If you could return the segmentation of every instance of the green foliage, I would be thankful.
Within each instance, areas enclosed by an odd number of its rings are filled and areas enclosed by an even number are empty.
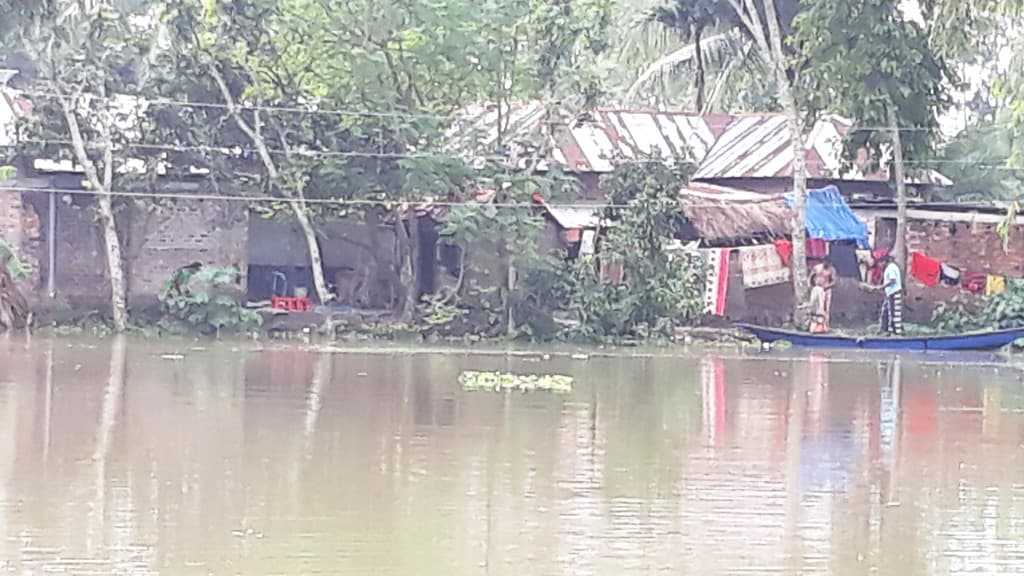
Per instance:
[[[891,142],[888,113],[893,108],[899,123],[902,148],[911,173],[933,155],[938,139],[938,114],[949,105],[949,85],[956,82],[955,74],[931,43],[926,30],[913,21],[904,17],[897,0],[815,0],[804,4],[804,10],[796,17],[791,44],[800,49],[805,65],[800,72],[804,105],[812,112],[825,110],[843,113],[856,120],[856,125],[846,139],[847,155],[852,161],[862,147],[868,149],[876,169]]]
[[[7,262],[7,270],[11,278],[16,281],[25,280],[31,273],[31,266],[27,263],[18,258],[16,251],[6,242],[0,238],[0,262]]]
[[[684,251],[674,254],[669,250],[681,222],[678,200],[679,189],[688,181],[692,166],[679,162],[669,165],[655,158],[646,161],[623,164],[601,182],[614,206],[606,209],[604,216],[609,225],[598,256],[608,264],[622,265],[624,281],[620,283],[601,281],[594,260],[585,257],[576,265],[571,277],[571,308],[580,321],[580,336],[598,340],[632,338],[673,337],[676,325],[695,320],[701,313],[705,273],[703,261],[696,253]]]
[[[490,334],[496,327],[507,326],[509,312],[521,336],[537,339],[547,339],[554,336],[551,317],[554,311],[567,302],[554,294],[552,286],[561,286],[565,266],[560,259],[541,249],[541,238],[546,226],[545,218],[534,205],[535,194],[557,203],[573,196],[577,185],[575,179],[555,170],[542,174],[529,175],[510,171],[504,166],[491,164],[482,169],[477,181],[479,188],[495,191],[494,205],[467,205],[454,207],[439,231],[441,240],[470,250],[470,256],[464,264],[471,274],[489,272],[495,289],[486,289],[464,282],[454,303],[469,312],[466,319],[476,324],[479,331]],[[502,269],[480,270],[471,255],[488,253],[498,255],[487,259],[490,267],[498,266]],[[516,271],[517,281],[510,291],[506,285],[508,266]]]
[[[204,267],[180,284],[178,278],[172,278],[165,283],[165,289],[159,297],[164,316],[160,323],[161,327],[170,331],[191,330],[207,334],[227,332],[243,332],[259,326],[261,319],[258,314],[243,307],[239,302],[239,296],[236,292],[238,271],[232,268]]]
[[[1009,167],[1012,159],[1014,142],[1010,120],[1006,114],[998,112],[993,120],[981,122],[964,130],[943,148],[939,161],[935,164],[936,168],[953,181],[953,186],[937,188],[933,194],[933,198],[939,200],[968,202],[991,201],[1012,201],[1024,196],[1024,173]]]
[[[457,320],[466,314],[466,310],[458,307],[449,303],[447,298],[442,295],[432,295],[424,298],[424,302],[420,305],[419,315],[421,322],[423,322],[428,330],[433,328],[446,326]]]
[[[1006,278],[1006,289],[1003,293],[984,296],[976,302],[969,303],[957,298],[950,305],[940,304],[933,314],[933,324],[940,330],[952,333],[976,330],[1015,328],[1024,326],[1024,279]]]
[[[671,337],[677,324],[695,320],[701,312],[704,283],[704,266],[696,252],[671,252],[667,249],[673,241],[679,222],[678,191],[686,182],[693,166],[679,163],[670,166],[655,158],[642,162],[626,163],[603,179],[604,191],[612,206],[601,215],[610,226],[602,228],[599,255],[570,260],[538,249],[545,226],[544,218],[532,207],[500,209],[489,205],[456,207],[440,230],[441,237],[449,242],[485,251],[492,247],[512,264],[517,274],[516,286],[499,303],[503,290],[474,294],[473,287],[467,287],[451,305],[467,311],[462,315],[432,302],[424,311],[430,319],[451,322],[474,318],[488,328],[498,311],[510,309],[517,336],[534,340],[577,338],[599,341]],[[510,176],[500,172],[487,182],[500,192],[495,202],[504,205],[528,205],[535,192],[555,203],[572,192],[573,184],[557,173],[532,177]],[[600,278],[599,259],[609,263],[622,263],[625,281],[617,284]]]

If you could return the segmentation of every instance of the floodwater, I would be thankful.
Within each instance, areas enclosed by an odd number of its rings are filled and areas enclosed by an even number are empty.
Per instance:
[[[0,574],[306,575],[311,574],[475,575],[794,574],[1012,574],[1024,567],[1024,389],[1020,371],[1006,363],[980,364],[958,358],[701,353],[656,357],[544,357],[496,354],[324,351],[296,346],[211,344],[0,340]],[[456,381],[464,369],[569,374],[577,380],[572,394],[463,392]]]

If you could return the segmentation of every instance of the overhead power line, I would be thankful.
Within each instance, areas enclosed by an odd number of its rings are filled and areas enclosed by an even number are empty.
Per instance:
[[[426,198],[419,200],[347,199],[339,198],[307,198],[300,201],[310,205],[345,206],[366,206],[403,207],[410,209],[435,207],[502,208],[506,209],[539,208],[570,209],[638,209],[642,207],[626,203],[605,203],[514,202],[437,201]],[[143,199],[192,200],[261,203],[288,203],[300,200],[279,196],[251,196],[180,192],[156,192],[115,190],[105,194],[95,190],[68,188],[10,186],[0,183],[0,193],[40,193],[76,196],[94,196],[107,195],[115,197]],[[769,196],[763,199],[710,201],[693,201],[681,196],[680,206],[687,208],[726,208],[732,203],[749,205],[776,202],[781,199],[776,196]],[[830,207],[843,207],[845,203],[832,202],[824,205]]]
[[[304,106],[292,106],[238,103],[237,107],[242,110],[328,116],[383,118],[411,118],[441,120],[451,123],[462,121],[472,121],[476,117],[467,117],[457,112],[442,114],[399,110],[382,111],[329,108],[321,108],[314,105]],[[111,96],[105,96],[86,92],[81,94],[94,100],[109,103],[119,103],[118,98],[137,98],[148,106],[165,107],[220,109],[227,111],[231,108],[226,103],[160,98],[149,99],[138,94],[122,94]],[[600,107],[586,112],[599,112],[703,116],[695,112],[689,112],[662,110],[621,110]],[[57,99],[65,96],[54,92],[21,89],[20,93],[37,97]],[[941,127],[911,126],[903,126],[896,129],[901,132],[942,132]],[[886,132],[892,129],[888,126],[854,126],[848,132]],[[735,119],[724,121],[709,120],[704,123],[708,128],[717,130],[727,128]],[[751,112],[726,115],[736,118],[764,115],[779,116],[780,112]],[[1010,127],[1014,124],[1006,123],[987,123],[985,128]],[[708,114],[704,118],[718,116],[718,114]]]
[[[329,158],[334,157],[351,158],[414,159],[487,160],[501,162],[509,160],[508,156],[496,155],[482,155],[468,154],[464,156],[454,152],[380,152],[358,151],[316,150],[304,148],[296,148],[290,152],[291,155],[306,158]],[[239,154],[258,155],[257,149],[232,146],[183,145],[137,143],[116,143],[116,146],[130,149],[172,152],[196,152],[228,155]],[[929,168],[938,165],[958,165],[1013,172],[1024,171],[1024,167],[1016,167],[1003,164],[983,163],[974,161],[937,159],[926,161],[904,161],[904,165],[920,168]],[[71,146],[73,142],[67,139],[43,139],[25,138],[20,143],[43,145],[51,145],[55,144]],[[646,158],[617,158],[608,160],[615,164],[648,163],[656,159]],[[808,159],[807,166],[813,168],[830,168],[824,161]],[[284,156],[290,153],[280,149],[268,148],[269,153],[276,156]],[[552,160],[546,160],[548,164],[560,164]],[[94,143],[91,148],[100,147]]]

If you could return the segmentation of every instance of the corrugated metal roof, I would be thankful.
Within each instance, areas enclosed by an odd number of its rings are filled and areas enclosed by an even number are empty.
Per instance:
[[[620,110],[598,110],[581,117],[569,117],[562,112],[554,122],[555,131],[551,160],[571,170],[582,172],[611,172],[616,160],[656,154],[670,162],[682,157],[699,164],[730,120],[728,115],[702,115],[679,112]],[[479,105],[463,108],[448,132],[448,149],[471,158],[499,154],[497,149],[499,116],[497,104]],[[541,102],[531,101],[510,104],[502,108],[502,139],[508,145],[525,143],[539,145],[538,136],[543,133],[547,110]]]
[[[568,230],[597,228],[601,222],[600,209],[595,207],[583,205],[577,206],[550,206],[546,208],[548,212],[561,228]]]
[[[757,178],[786,178],[792,176],[794,156],[785,117],[781,114],[754,114],[735,117],[709,151],[693,177],[699,179]],[[889,178],[887,169],[868,173],[856,165],[847,166],[843,158],[843,140],[852,128],[852,122],[836,115],[828,115],[816,121],[804,138],[808,178],[887,182]],[[936,171],[930,171],[922,178],[907,178],[910,183],[931,183],[948,185],[953,182]]]
[[[559,111],[550,160],[575,172],[610,172],[617,161],[655,153],[670,161],[682,156],[697,164],[696,179],[760,178],[784,178],[792,176],[793,154],[785,115],[775,113],[731,115],[725,114],[702,115],[684,112],[599,109],[582,117],[570,118]],[[867,174],[856,166],[848,167],[843,160],[842,140],[852,127],[852,122],[832,114],[818,120],[806,134],[805,145],[809,178],[879,181],[889,181],[887,170]],[[469,156],[497,155],[498,123],[497,105],[473,105],[462,110],[449,133],[450,150]],[[545,122],[545,107],[540,102],[520,102],[502,108],[505,142],[531,142],[534,146]],[[949,180],[935,171],[922,179],[910,181],[949,184]]]

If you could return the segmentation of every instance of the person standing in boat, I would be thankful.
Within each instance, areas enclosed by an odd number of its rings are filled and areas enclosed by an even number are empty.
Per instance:
[[[816,334],[826,333],[830,331],[830,319],[832,299],[832,290],[836,283],[838,274],[830,260],[827,257],[812,269],[810,278],[812,287],[810,297],[810,307],[811,317],[809,327],[809,332]]]
[[[883,333],[890,335],[903,336],[903,290],[902,273],[891,254],[887,254],[883,259],[884,264],[883,279],[883,289],[885,294],[880,321],[880,328]]]

